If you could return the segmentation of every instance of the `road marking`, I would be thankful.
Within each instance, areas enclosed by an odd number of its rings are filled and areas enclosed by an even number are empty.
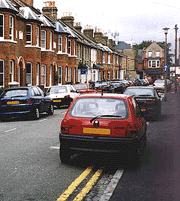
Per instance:
[[[16,128],[15,128],[5,131],[5,133],[10,132],[16,130]]]
[[[75,198],[73,201],[79,201],[83,200],[83,199],[85,196],[90,190],[97,180],[101,174],[103,170],[101,168],[96,171],[96,172],[89,181],[86,185],[79,193]]]
[[[48,120],[46,119],[43,119],[41,120],[38,121],[41,122]]]
[[[101,196],[100,201],[108,201],[112,195],[114,190],[115,190],[116,187],[119,181],[123,174],[124,170],[117,170],[115,174],[111,180],[111,181],[104,192],[105,193]]]
[[[58,197],[57,201],[63,201],[67,199],[70,195],[77,187],[86,177],[92,170],[93,168],[93,166],[89,166],[89,167],[85,169],[87,170],[84,170],[80,176],[74,181],[73,181],[69,187],[65,190],[63,194],[61,194],[59,198]]]
[[[60,149],[60,147],[58,146],[51,146],[48,148],[53,149]]]

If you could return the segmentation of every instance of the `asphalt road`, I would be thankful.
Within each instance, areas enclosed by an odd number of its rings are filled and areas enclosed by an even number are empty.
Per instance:
[[[73,200],[89,181],[95,184],[90,187],[90,191],[86,190],[86,194],[83,200],[88,201],[103,201],[107,200],[114,201],[126,201],[133,200],[137,201],[148,200],[178,201],[180,196],[179,171],[180,164],[179,160],[180,144],[179,125],[180,105],[179,107],[180,99],[178,95],[168,93],[168,102],[163,103],[161,118],[157,121],[150,121],[147,130],[148,137],[147,142],[147,148],[144,155],[140,155],[139,164],[135,169],[126,169],[126,158],[118,155],[94,154],[84,154],[75,156],[70,165],[62,164],[59,159],[59,142],[58,135],[60,126],[60,122],[67,109],[58,109],[53,116],[42,115],[40,119],[35,121],[29,120],[16,119],[6,122],[0,122],[0,201],[34,201],[54,201],[61,197],[64,191],[68,194],[67,200]],[[76,179],[87,171],[88,167],[93,169],[85,178],[79,186],[70,195],[70,190],[66,191],[70,185],[78,185]],[[99,172],[99,176],[95,175]]]

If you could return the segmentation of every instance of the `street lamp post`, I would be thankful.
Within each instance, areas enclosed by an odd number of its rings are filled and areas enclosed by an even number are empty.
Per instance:
[[[165,72],[165,85],[164,100],[166,103],[167,99],[167,69],[168,71],[167,64],[167,36],[169,28],[165,27],[166,28],[163,28],[165,36],[165,63],[164,61],[166,69]]]

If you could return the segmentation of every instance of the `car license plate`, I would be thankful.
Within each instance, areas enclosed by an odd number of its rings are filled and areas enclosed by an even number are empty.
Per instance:
[[[8,100],[7,105],[15,104],[19,104],[19,101],[9,101]]]
[[[53,102],[61,102],[61,100],[53,100]]]
[[[106,129],[96,128],[83,128],[83,133],[95,134],[110,135],[110,129]]]
[[[146,109],[144,108],[141,109],[142,112],[146,112]]]

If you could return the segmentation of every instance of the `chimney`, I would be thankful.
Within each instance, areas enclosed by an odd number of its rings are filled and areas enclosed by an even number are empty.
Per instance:
[[[108,45],[108,36],[104,36],[103,34],[102,39],[102,44],[106,46]]]
[[[29,5],[29,6],[33,6],[33,0],[22,0],[22,2],[23,2]]]
[[[81,33],[82,27],[80,22],[79,22],[75,23],[75,24],[74,28],[80,33]]]
[[[63,13],[63,17],[61,19],[64,23],[72,27],[74,26],[74,18],[70,12],[66,12],[68,13]]]
[[[108,42],[108,46],[111,48],[113,48],[115,44],[115,41],[113,39],[109,39]]]
[[[84,30],[83,31],[84,35],[92,39],[93,39],[94,35],[94,29],[90,26],[86,26]]]
[[[48,1],[43,3],[46,5],[42,8],[42,10],[44,15],[48,16],[51,20],[55,22],[56,20],[57,22],[57,12],[58,10],[56,6],[55,5],[55,1]]]
[[[103,35],[100,29],[96,29],[94,34],[94,38],[97,43],[102,43],[102,37]]]

